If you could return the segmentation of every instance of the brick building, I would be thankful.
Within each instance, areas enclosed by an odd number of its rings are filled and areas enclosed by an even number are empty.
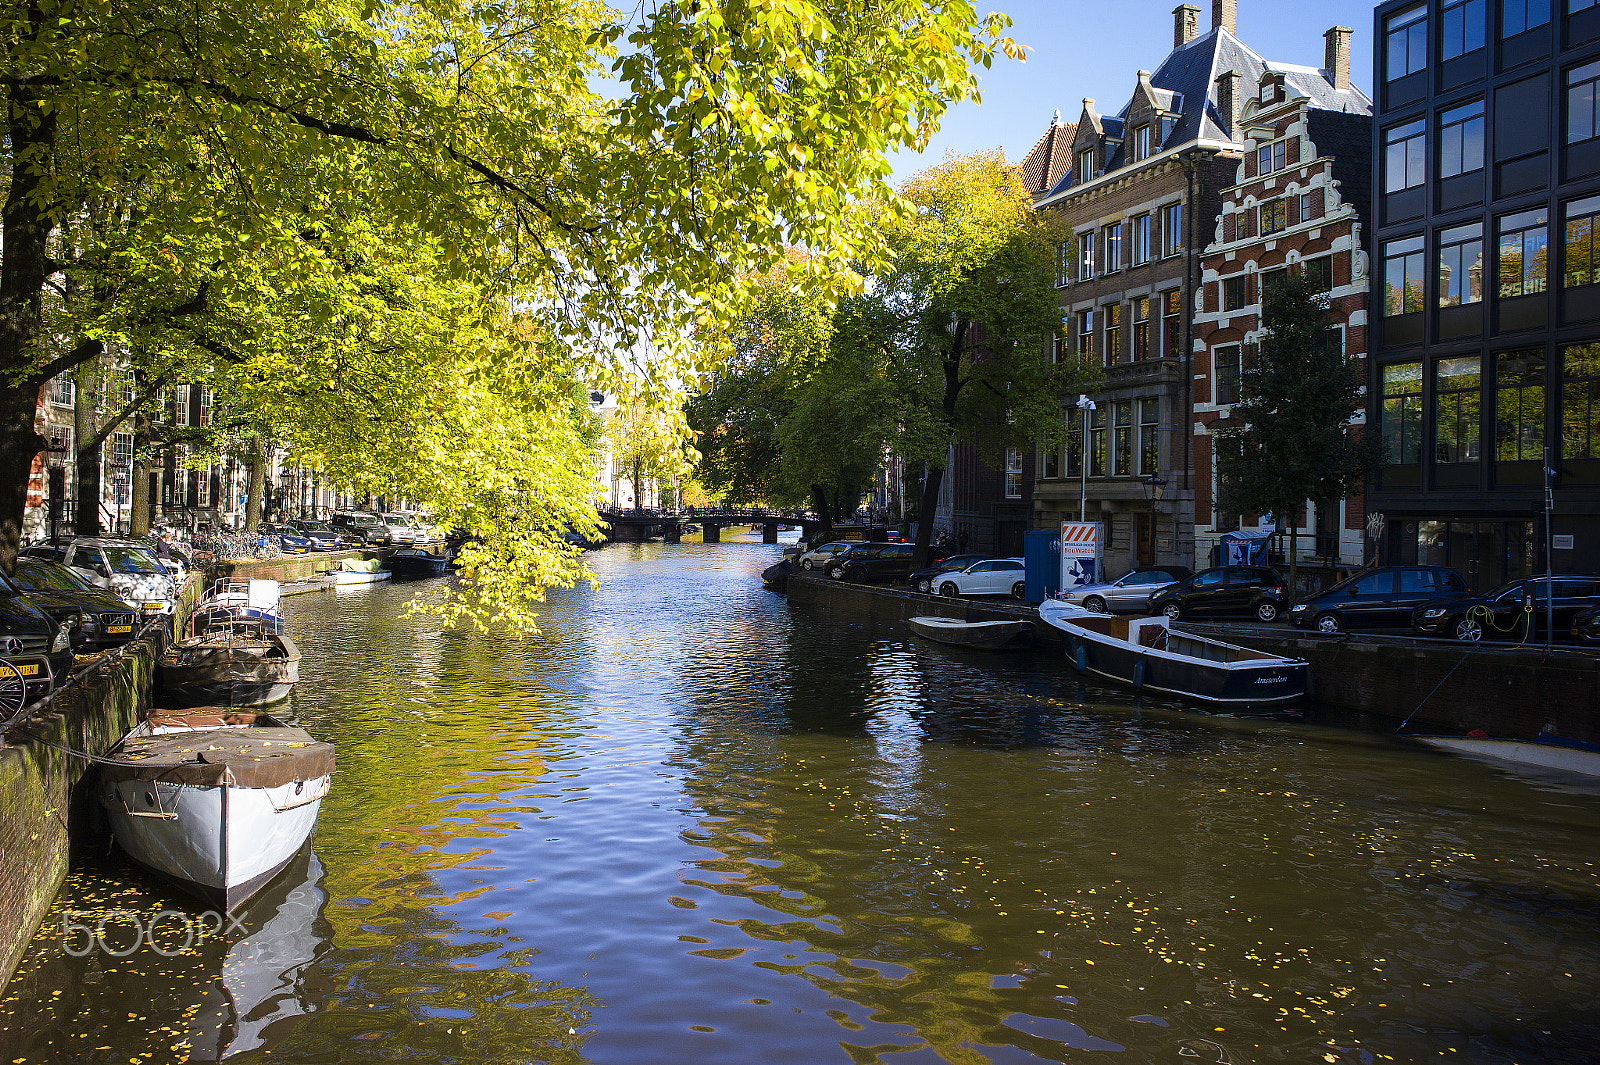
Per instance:
[[[1240,112],[1240,126],[1247,143],[1235,184],[1224,190],[1213,242],[1204,250],[1202,287],[1195,308],[1194,389],[1195,555],[1204,566],[1220,534],[1238,528],[1242,516],[1219,511],[1211,430],[1227,424],[1239,390],[1241,366],[1255,356],[1264,331],[1259,298],[1275,272],[1291,271],[1319,278],[1344,352],[1361,357],[1367,352],[1368,258],[1363,248],[1370,189],[1371,104],[1349,81],[1350,28],[1329,29],[1324,69],[1268,64],[1253,84]],[[1302,561],[1351,566],[1365,562],[1364,508],[1359,495],[1330,507],[1311,506],[1291,517],[1299,524]]]

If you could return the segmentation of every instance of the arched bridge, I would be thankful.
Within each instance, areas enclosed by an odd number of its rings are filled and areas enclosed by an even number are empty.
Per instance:
[[[705,543],[719,543],[723,529],[733,526],[761,527],[764,543],[775,545],[781,526],[799,526],[807,537],[828,527],[826,523],[804,514],[785,514],[759,510],[728,510],[702,511],[697,509],[695,513],[667,514],[648,511],[603,511],[600,517],[609,527],[608,539],[612,541],[637,542],[659,536],[668,542],[679,542],[685,526],[692,525],[700,527]]]

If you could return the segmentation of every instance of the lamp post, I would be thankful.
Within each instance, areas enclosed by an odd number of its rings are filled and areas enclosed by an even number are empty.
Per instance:
[[[1080,439],[1080,461],[1081,483],[1079,521],[1086,521],[1087,475],[1089,440],[1089,414],[1096,409],[1096,404],[1086,394],[1080,394],[1076,406],[1082,413],[1082,429]]]
[[[1152,566],[1157,565],[1157,531],[1158,525],[1157,504],[1162,495],[1167,482],[1155,474],[1148,476],[1142,482],[1151,505],[1152,526],[1150,544],[1151,549],[1150,562]]]

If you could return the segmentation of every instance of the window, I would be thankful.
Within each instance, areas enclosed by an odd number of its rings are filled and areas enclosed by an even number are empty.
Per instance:
[[[1565,233],[1564,288],[1600,283],[1600,260],[1597,261],[1595,243],[1600,221],[1600,196],[1565,204]]]
[[[1543,462],[1545,417],[1545,361],[1543,348],[1535,348],[1496,354],[1495,460],[1499,462]]]
[[[1297,272],[1317,293],[1326,294],[1331,292],[1333,287],[1332,255],[1300,262]]]
[[[1114,404],[1113,448],[1114,467],[1112,476],[1130,476],[1134,474],[1133,461],[1133,448],[1132,401],[1121,401]]]
[[[1219,406],[1229,405],[1238,402],[1241,368],[1242,346],[1235,344],[1216,348],[1213,353],[1214,403]]]
[[[1263,236],[1282,231],[1287,227],[1287,205],[1285,199],[1279,198],[1259,206],[1260,224],[1260,232]]]
[[[1426,4],[1419,5],[1389,18],[1385,26],[1386,70],[1386,79],[1392,81],[1424,69],[1426,62],[1426,41],[1427,35]]]
[[[185,426],[189,424],[189,413],[190,387],[186,385],[181,385],[174,388],[172,398],[172,418],[174,426]]]
[[[1150,357],[1150,299],[1146,297],[1135,297],[1132,302],[1132,359],[1140,362]]]
[[[1499,294],[1502,299],[1545,292],[1548,231],[1546,210],[1541,208],[1499,219]]]
[[[132,434],[126,433],[115,433],[113,437],[112,456],[112,464],[117,467],[131,467],[133,459],[134,438]]]
[[[1381,430],[1388,449],[1389,464],[1412,465],[1420,462],[1422,427],[1422,365],[1419,361],[1385,366],[1382,371],[1383,402],[1381,420]]]
[[[1016,448],[1008,448],[1006,452],[1006,462],[1005,491],[1007,499],[1020,499],[1022,495],[1022,481],[1023,471],[1021,450]]]
[[[1485,129],[1484,102],[1480,100],[1440,114],[1439,175],[1441,179],[1452,177],[1482,169],[1484,164],[1484,145]]]
[[[112,482],[113,494],[113,504],[120,506],[130,505],[131,501],[130,477],[127,470],[115,470],[113,474]]]
[[[1600,460],[1600,343],[1567,347],[1563,349],[1563,383],[1561,419],[1563,460]]]
[[[1106,237],[1105,248],[1105,265],[1107,273],[1122,269],[1123,223],[1119,222],[1106,227],[1105,232]]]
[[[1551,16],[1551,7],[1550,0],[1502,0],[1502,13],[1501,38],[1508,38],[1549,23]]]
[[[1060,477],[1061,453],[1053,448],[1040,447],[1040,456],[1042,467],[1042,478],[1047,479],[1056,479]]]
[[[1059,287],[1068,285],[1071,281],[1071,267],[1073,255],[1073,249],[1070,241],[1064,241],[1059,244],[1057,252],[1057,268],[1056,285]]]
[[[1135,161],[1141,161],[1149,157],[1151,153],[1151,129],[1149,125],[1141,125],[1134,130],[1133,143]]]
[[[1079,151],[1077,168],[1079,175],[1079,183],[1087,182],[1096,176],[1095,160],[1096,150],[1091,147]]]
[[[1248,302],[1247,291],[1247,280],[1245,275],[1240,274],[1221,280],[1221,305],[1224,312],[1236,311],[1246,306]]]
[[[1151,398],[1140,401],[1139,447],[1140,461],[1139,473],[1143,475],[1156,475],[1159,471],[1159,400]]]
[[[1079,261],[1079,269],[1078,276],[1081,281],[1095,277],[1095,233],[1091,231],[1079,235],[1078,239]]]
[[[1287,140],[1280,140],[1260,147],[1257,152],[1257,166],[1258,174],[1263,175],[1270,174],[1286,168],[1287,164]]]
[[[1449,60],[1484,47],[1486,26],[1485,7],[1484,0],[1445,0],[1440,10],[1441,42],[1441,60]],[[1506,0],[1513,3],[1517,0]]]
[[[1567,71],[1567,128],[1566,143],[1575,144],[1600,137],[1600,111],[1597,107],[1597,99],[1600,95],[1600,62],[1595,62]]]
[[[74,401],[75,384],[72,378],[65,375],[61,375],[52,379],[48,397],[52,403],[65,406],[71,406]]]
[[[1078,346],[1077,353],[1081,362],[1088,363],[1093,359],[1094,349],[1095,313],[1093,309],[1088,309],[1077,312],[1078,332]]]
[[[1172,290],[1162,295],[1162,358],[1176,358],[1181,337],[1181,318],[1180,313],[1182,298],[1180,290]]]
[[[113,385],[117,404],[125,406],[133,402],[135,381],[132,371],[126,369],[120,369],[114,374]]]
[[[1476,462],[1479,457],[1480,397],[1481,369],[1479,356],[1442,359],[1435,364],[1435,462],[1439,464],[1454,464]]]
[[[1596,5],[1600,0],[1567,0],[1567,10],[1569,14],[1590,8]]]
[[[1304,222],[1311,220],[1315,215],[1315,211],[1312,194],[1306,193],[1299,196],[1299,221]]]
[[[1090,413],[1089,476],[1102,477],[1106,475],[1106,408],[1102,404]]]
[[[1150,215],[1145,214],[1133,218],[1131,225],[1131,256],[1133,265],[1140,265],[1148,262],[1151,256],[1150,233]]]
[[[200,507],[209,506],[210,498],[211,468],[206,467],[199,470],[196,477],[197,487],[197,495],[196,504]]]
[[[1437,300],[1439,307],[1452,307],[1480,303],[1483,297],[1483,228],[1481,222],[1442,231],[1439,236],[1439,266]]]
[[[1052,362],[1059,365],[1067,362],[1071,353],[1072,344],[1071,325],[1070,318],[1064,318],[1061,325],[1058,335],[1053,338],[1052,349]]]
[[[1122,307],[1120,303],[1113,303],[1104,306],[1104,346],[1105,366],[1115,365],[1123,361],[1121,342]]]
[[[1385,192],[1392,194],[1422,185],[1425,179],[1425,120],[1417,121],[1385,130]]]
[[[1064,477],[1081,477],[1083,456],[1083,428],[1081,424],[1081,414],[1075,410],[1069,410],[1066,415],[1066,428],[1064,454],[1065,461],[1062,471]]]
[[[1175,203],[1160,208],[1163,248],[1163,254],[1169,256],[1179,254],[1183,246],[1182,221],[1182,203]]]
[[[49,445],[52,451],[61,454],[65,457],[73,454],[72,441],[72,428],[57,425],[50,428],[50,438]]]
[[[208,426],[212,424],[212,419],[215,396],[214,392],[208,388],[201,388],[200,393],[200,418],[199,425]]]
[[[1416,312],[1422,310],[1424,291],[1424,237],[1419,236],[1385,243],[1385,297],[1384,316],[1389,317]]]

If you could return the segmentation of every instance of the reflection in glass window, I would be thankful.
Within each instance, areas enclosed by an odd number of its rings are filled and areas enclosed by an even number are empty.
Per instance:
[[[1595,62],[1567,71],[1567,107],[1568,111],[1566,143],[1575,144],[1600,137],[1600,110],[1597,106],[1597,100],[1600,96],[1600,62]]]
[[[1567,347],[1563,349],[1562,436],[1562,459],[1567,460],[1600,460],[1600,343]]]
[[[1441,56],[1442,60],[1449,60],[1484,47],[1486,20],[1485,0],[1445,0],[1440,10]],[[1508,4],[1518,0],[1506,0]]]
[[[1425,3],[1414,7],[1389,18],[1385,26],[1386,78],[1392,81],[1424,69],[1426,62],[1427,24]]]
[[[1548,239],[1547,211],[1542,208],[1505,217],[1500,220],[1499,256],[1498,269],[1500,298],[1509,298],[1540,293],[1546,290]]]
[[[1480,222],[1441,231],[1439,239],[1438,307],[1451,307],[1479,303],[1483,297],[1483,227]]]
[[[1545,364],[1543,348],[1536,348],[1496,354],[1495,457],[1497,461],[1543,461],[1545,410]]]
[[[1564,288],[1600,283],[1600,261],[1596,255],[1597,229],[1600,229],[1600,196],[1565,204]]]
[[[1418,236],[1385,243],[1384,250],[1385,316],[1395,316],[1419,311],[1423,308],[1424,290],[1424,237]]]
[[[1481,362],[1478,356],[1437,360],[1435,367],[1435,462],[1441,464],[1457,464],[1477,461],[1480,455],[1480,406]]]
[[[1461,107],[1444,112],[1440,116],[1439,155],[1439,177],[1446,178],[1483,169],[1484,163],[1485,112],[1483,100],[1479,100]]]
[[[1551,16],[1551,0],[1502,0],[1502,13],[1501,38],[1508,38],[1549,23]]]
[[[1383,438],[1388,446],[1388,460],[1391,464],[1408,465],[1420,462],[1422,419],[1422,363],[1411,362],[1383,367],[1383,402],[1381,424]]]
[[[1105,405],[1101,405],[1090,414],[1089,476],[1102,477],[1106,475],[1106,442],[1107,422]]]
[[[1425,120],[1417,121],[1385,130],[1385,193],[1394,193],[1422,185],[1425,179]]]
[[[1242,346],[1235,344],[1220,347],[1214,350],[1213,356],[1214,370],[1214,402],[1218,405],[1226,405],[1238,402]]]
[[[1113,441],[1115,469],[1111,472],[1117,476],[1129,476],[1134,474],[1133,459],[1133,448],[1132,401],[1122,401],[1115,404],[1114,437]]]
[[[1156,475],[1159,471],[1159,399],[1145,399],[1140,401],[1140,473],[1144,475]]]
[[[1119,302],[1104,306],[1105,333],[1104,344],[1105,365],[1111,366],[1124,361],[1121,342],[1122,306]]]

